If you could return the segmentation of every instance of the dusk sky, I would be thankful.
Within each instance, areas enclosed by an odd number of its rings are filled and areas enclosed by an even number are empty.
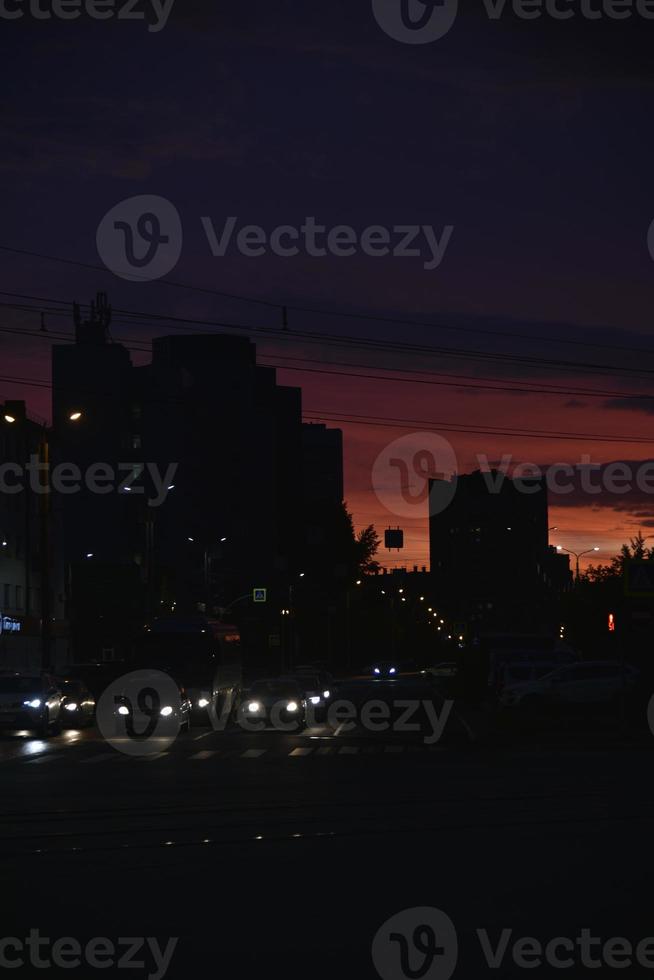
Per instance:
[[[654,218],[652,127],[654,20],[518,19],[507,5],[502,18],[490,20],[481,1],[460,14],[448,35],[430,44],[403,44],[383,31],[368,0],[314,4],[257,0],[229,5],[176,0],[164,29],[152,33],[142,21],[37,21],[28,16],[4,23],[3,167],[2,310],[0,400],[25,397],[33,414],[49,417],[50,339],[38,333],[42,309],[50,335],[72,332],[71,302],[87,302],[104,289],[116,311],[111,334],[135,347],[134,360],[146,362],[148,339],[160,334],[227,323],[257,340],[262,363],[278,365],[280,382],[302,386],[306,418],[340,425],[345,433],[346,497],[357,525],[404,526],[408,547],[390,562],[427,564],[426,503],[416,505],[414,517],[387,509],[373,486],[373,464],[389,443],[407,434],[418,453],[430,429],[453,444],[460,473],[474,469],[478,456],[537,464],[630,461],[632,470],[653,455],[647,441],[654,422],[651,322],[654,294],[654,262],[648,248],[648,230]],[[421,256],[313,256],[243,255],[232,241],[224,256],[213,257],[201,218],[210,218],[218,236],[230,215],[241,226],[300,226],[312,215],[320,225],[389,228],[411,225],[433,228],[437,240],[452,226],[439,266],[425,269],[432,255],[421,234]],[[184,234],[179,261],[163,280],[130,282],[105,268],[95,237],[104,215],[123,200],[140,195],[162,196],[178,210]],[[551,541],[577,552],[598,545],[605,561],[638,529],[654,534],[654,499],[649,492],[591,494],[579,491],[550,498]],[[288,306],[288,335],[264,334],[282,327],[281,306]]]

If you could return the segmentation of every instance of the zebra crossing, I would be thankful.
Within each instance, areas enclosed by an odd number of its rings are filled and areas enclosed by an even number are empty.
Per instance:
[[[214,748],[200,748],[192,743],[188,743],[189,752],[179,752],[175,747],[140,755],[123,753],[108,746],[98,746],[98,751],[72,759],[70,751],[49,751],[42,754],[11,760],[27,767],[51,767],[62,763],[94,767],[111,763],[155,765],[169,762],[198,764],[216,761],[241,761],[246,762],[287,760],[291,762],[299,760],[332,758],[337,759],[377,756],[387,758],[442,751],[438,745],[406,744],[341,744],[338,738],[328,745],[271,745],[254,747],[234,746]]]

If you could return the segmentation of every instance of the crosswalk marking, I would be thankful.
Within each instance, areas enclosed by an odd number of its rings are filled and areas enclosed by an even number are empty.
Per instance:
[[[236,762],[237,759],[260,759],[265,756],[268,761],[283,758],[296,758],[338,756],[375,756],[393,755],[398,757],[403,754],[412,756],[421,751],[425,753],[444,753],[445,749],[439,745],[396,744],[380,742],[375,744],[339,744],[342,740],[333,739],[327,744],[295,747],[291,749],[282,743],[256,748],[243,748],[243,744],[231,743],[218,748],[195,751],[191,741],[186,746],[192,751],[173,753],[167,748],[148,754],[138,755],[117,751],[109,751],[98,746],[97,752],[74,759],[74,763],[97,765],[120,759],[127,765],[131,759],[137,762],[146,763],[167,759],[169,763],[185,764],[189,761],[203,762],[215,758]],[[68,762],[70,757],[67,751],[38,753],[38,755],[14,757],[14,761],[19,761],[41,765],[55,761]]]

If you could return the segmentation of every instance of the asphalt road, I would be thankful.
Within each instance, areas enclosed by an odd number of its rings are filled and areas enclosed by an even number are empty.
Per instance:
[[[121,937],[156,937],[163,950],[171,937],[178,937],[166,977],[255,975],[353,978],[410,976],[396,959],[397,939],[371,955],[372,939],[391,915],[418,907],[435,907],[449,916],[459,937],[455,978],[523,976],[526,971],[511,960],[512,941],[520,937],[576,937],[585,926],[604,939],[623,936],[636,942],[654,931],[647,900],[652,869],[650,838],[654,811],[650,746],[580,748],[574,743],[499,746],[469,739],[466,725],[456,725],[435,744],[425,743],[431,727],[427,715],[419,733],[372,732],[359,725],[350,731],[317,726],[300,734],[191,731],[150,755],[133,755],[106,744],[95,730],[67,733],[42,743],[23,735],[0,738],[0,768],[3,790],[0,812],[5,937],[26,938],[33,928],[47,938],[73,937],[81,944],[103,936],[118,948]],[[425,689],[401,680],[356,686],[348,692],[353,701],[410,699]],[[48,976],[158,976],[152,956],[140,954],[143,968],[49,968]],[[495,946],[504,927],[513,931],[501,969],[489,969],[476,930],[486,929]],[[414,969],[423,961],[412,945],[413,926],[425,913],[410,913],[405,931]],[[427,980],[449,977],[447,953],[436,954]],[[13,971],[15,977],[46,974],[28,962]],[[546,965],[531,974],[560,976],[562,970]],[[652,975],[636,965],[621,971],[624,976]],[[567,974],[584,976],[586,969],[577,963]],[[27,958],[12,947],[6,956]]]

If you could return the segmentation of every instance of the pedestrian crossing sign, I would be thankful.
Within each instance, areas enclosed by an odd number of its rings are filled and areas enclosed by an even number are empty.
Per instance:
[[[256,603],[265,603],[267,600],[267,588],[254,588],[253,591],[253,601]]]

